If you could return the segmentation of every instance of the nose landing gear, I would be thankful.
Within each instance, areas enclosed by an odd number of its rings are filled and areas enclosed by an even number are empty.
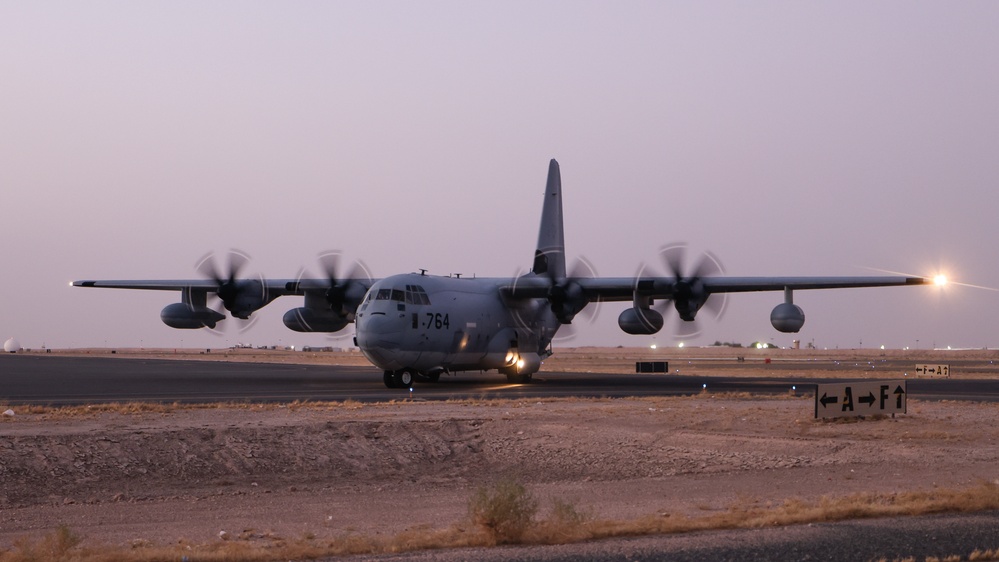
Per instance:
[[[411,387],[417,374],[415,370],[411,369],[401,369],[403,370],[393,371],[385,370],[383,377],[383,381],[386,387],[391,388],[407,388]]]
[[[445,370],[437,369],[425,372],[420,372],[412,368],[407,368],[395,371],[385,370],[383,376],[383,381],[386,387],[391,388],[410,388],[415,381],[435,383],[439,381],[442,373],[446,372]]]

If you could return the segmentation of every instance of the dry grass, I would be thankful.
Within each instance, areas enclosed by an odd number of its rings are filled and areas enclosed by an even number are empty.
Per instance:
[[[793,498],[774,506],[754,506],[749,502],[737,502],[723,512],[697,517],[663,514],[625,521],[601,520],[579,512],[573,505],[554,499],[547,518],[535,520],[538,501],[522,486],[513,481],[502,481],[493,487],[480,490],[470,501],[469,521],[441,529],[419,527],[385,538],[351,534],[333,539],[316,539],[311,533],[292,541],[271,535],[243,537],[199,545],[182,543],[170,546],[157,546],[142,542],[130,546],[89,546],[65,526],[35,541],[20,539],[9,549],[0,553],[0,562],[108,562],[112,561],[165,562],[186,558],[191,561],[220,562],[238,561],[259,562],[294,559],[306,560],[329,556],[406,552],[418,550],[491,546],[502,542],[521,544],[559,544],[608,538],[725,529],[771,527],[862,518],[908,516],[948,512],[971,512],[999,509],[999,484],[987,482],[966,489],[936,490],[887,494],[861,493],[838,497],[823,497],[813,501]],[[982,561],[999,559],[999,550],[975,550],[966,560]],[[504,508],[490,518],[483,518],[475,506]],[[515,533],[498,535],[503,522],[514,522]],[[930,557],[925,560],[965,560],[957,555],[939,559]]]
[[[384,403],[364,403],[351,399],[340,402],[296,401],[288,403],[260,403],[238,402],[194,403],[119,402],[66,406],[24,405],[12,406],[0,405],[0,412],[10,409],[16,412],[14,416],[1,416],[0,421],[14,421],[20,416],[34,415],[37,419],[50,420],[93,417],[104,414],[129,415],[156,414],[170,414],[195,410],[209,410],[222,409],[270,411],[284,409],[291,411],[344,409],[353,411],[368,408],[384,407],[400,403],[395,401]]]
[[[489,487],[479,487],[469,502],[468,514],[472,523],[486,533],[494,544],[513,544],[521,541],[526,531],[531,527],[538,508],[538,501],[522,484],[506,477]]]
[[[20,562],[37,562],[67,560],[74,554],[74,549],[81,543],[81,538],[65,526],[60,526],[54,531],[35,542],[24,539],[17,541],[9,553],[0,554],[0,561],[7,562],[8,555],[13,556],[10,560]]]
[[[343,409],[353,411],[364,409],[388,409],[401,405],[425,404],[433,409],[435,402],[413,402],[407,398],[382,402],[365,403],[350,399],[342,401],[295,401],[288,403],[260,403],[238,402],[195,403],[115,402],[111,403],[65,406],[27,405],[9,406],[0,404],[0,412],[10,409],[16,412],[14,416],[0,416],[0,422],[10,422],[24,416],[33,416],[37,419],[52,420],[93,417],[104,414],[131,415],[154,414],[172,414],[186,411],[226,409],[254,411],[271,411],[285,409],[292,411],[326,411]],[[533,399],[480,397],[476,398],[452,398],[445,400],[446,404],[473,407],[503,407],[510,408],[533,407],[543,400]],[[750,400],[755,399],[783,399],[786,395],[757,395],[746,393],[708,393],[702,392],[698,394],[667,397],[666,401],[716,399]],[[614,402],[615,398],[577,397],[555,397],[543,399],[544,404],[557,403],[561,404]],[[661,400],[661,398],[634,398],[635,401]]]
[[[965,557],[958,555],[949,555],[944,557],[928,556],[922,562],[961,562],[965,560],[972,562],[983,561],[992,561],[999,560],[999,549],[993,549],[983,550],[977,549]],[[878,559],[874,562],[917,562],[917,559],[913,557],[908,557],[903,559],[894,559],[890,561],[885,558]]]

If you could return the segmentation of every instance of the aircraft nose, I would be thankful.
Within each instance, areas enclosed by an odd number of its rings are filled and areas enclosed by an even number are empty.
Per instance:
[[[402,337],[402,329],[398,322],[382,313],[374,313],[364,316],[357,324],[356,329],[359,348],[393,350],[399,348]]]
[[[363,353],[372,363],[380,368],[388,370],[395,370],[402,367],[398,358],[403,336],[402,327],[395,319],[388,317],[383,313],[373,313],[359,317],[356,326],[357,344]]]

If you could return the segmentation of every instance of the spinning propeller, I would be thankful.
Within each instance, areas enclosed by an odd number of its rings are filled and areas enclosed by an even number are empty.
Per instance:
[[[217,286],[215,293],[224,308],[230,312],[233,317],[248,321],[240,324],[240,332],[244,331],[253,325],[256,319],[249,316],[268,301],[262,275],[252,279],[239,279],[240,272],[250,260],[249,255],[234,249],[227,252],[227,266],[223,269],[219,268],[218,260],[213,252],[208,253],[200,259],[196,266],[197,271],[204,277],[215,282]]]
[[[341,269],[340,264],[343,254],[338,251],[328,251],[319,255],[317,259],[320,269],[327,282],[324,289],[316,287],[313,283],[309,283],[306,295],[306,308],[294,309],[295,317],[295,324],[305,327],[308,331],[327,332],[329,337],[334,340],[349,338],[354,334],[349,330],[342,330],[343,326],[353,319],[355,308],[366,292],[372,278],[369,271],[363,262],[354,260],[349,272],[345,277],[340,276]],[[299,287],[308,274],[304,268],[300,270],[294,286]],[[358,282],[359,279],[367,280],[367,283]]]
[[[592,323],[599,312],[599,301],[590,302],[584,293],[582,287],[575,281],[579,279],[598,276],[595,267],[587,259],[580,257],[575,260],[567,275],[560,277],[554,272],[546,268],[542,273],[548,280],[550,284],[545,296],[546,302],[537,298],[514,302],[510,304],[514,317],[522,328],[533,329],[534,322],[538,321],[544,308],[549,308],[558,320],[561,326],[552,341],[566,341],[574,338],[580,325]],[[519,272],[514,276],[513,293],[516,294],[517,281],[523,273]]]
[[[714,297],[706,290],[703,282],[703,278],[723,274],[724,270],[718,259],[709,252],[703,253],[695,266],[689,270],[685,267],[687,244],[674,244],[661,247],[659,251],[659,258],[663,267],[673,279],[670,285],[671,297],[660,301],[650,308],[664,315],[669,304],[673,305],[681,320],[676,332],[679,337],[691,337],[700,333],[701,328],[695,320],[697,314],[703,307],[711,312],[716,320],[723,315],[727,298],[725,293]],[[661,276],[654,273],[650,267],[642,265],[636,276],[636,282],[644,276]]]
[[[331,310],[344,317],[354,311],[345,309],[346,298],[349,291],[353,288],[359,290],[364,289],[354,279],[362,278],[370,280],[371,276],[365,265],[359,261],[355,260],[348,275],[344,278],[338,277],[339,263],[343,253],[336,251],[330,251],[319,255],[318,262],[329,283],[325,296]]]

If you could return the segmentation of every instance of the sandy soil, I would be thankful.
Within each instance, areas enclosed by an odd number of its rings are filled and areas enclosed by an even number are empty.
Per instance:
[[[0,418],[0,548],[19,537],[40,535],[64,523],[91,542],[125,544],[217,541],[224,530],[231,540],[342,536],[349,533],[385,536],[416,527],[442,528],[465,518],[468,499],[476,488],[508,475],[523,481],[543,500],[559,499],[601,518],[632,518],[661,513],[705,514],[739,504],[767,503],[789,497],[813,498],[863,491],[894,491],[967,486],[999,478],[999,429],[995,425],[999,404],[910,401],[908,415],[850,423],[814,421],[811,396],[764,398],[706,395],[683,398],[452,403],[404,402],[380,405],[345,404],[186,409],[140,413],[33,413],[22,411]]]

